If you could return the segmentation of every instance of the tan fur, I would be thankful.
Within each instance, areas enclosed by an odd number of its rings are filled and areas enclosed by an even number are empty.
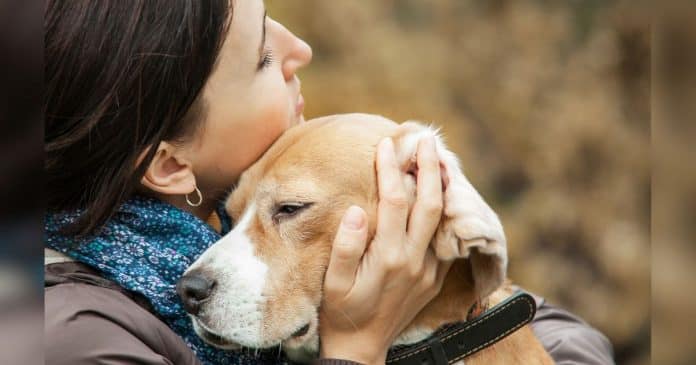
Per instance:
[[[246,233],[254,244],[255,254],[271,268],[266,282],[267,302],[264,314],[267,321],[264,325],[264,334],[273,338],[287,332],[288,321],[307,311],[315,311],[321,301],[322,280],[328,263],[332,243],[342,215],[351,204],[359,205],[368,213],[369,238],[374,236],[378,195],[374,161],[376,145],[382,137],[392,136],[397,144],[400,138],[417,129],[414,125],[403,127],[382,117],[360,114],[350,114],[316,119],[291,129],[278,140],[254,166],[244,173],[236,189],[228,200],[226,209],[235,221],[253,201],[257,209],[253,223]],[[410,328],[422,328],[435,329],[441,325],[465,319],[468,310],[478,297],[470,259],[457,261],[448,275],[441,293],[418,314]],[[527,326],[494,345],[466,359],[466,364],[554,364]],[[314,203],[310,208],[293,218],[279,223],[273,221],[274,207],[282,201],[305,201]],[[501,301],[510,294],[508,288],[504,286],[497,289],[489,298],[493,304]],[[404,173],[404,182],[413,203],[415,199],[415,181]],[[407,161],[409,156],[401,156],[402,160]]]

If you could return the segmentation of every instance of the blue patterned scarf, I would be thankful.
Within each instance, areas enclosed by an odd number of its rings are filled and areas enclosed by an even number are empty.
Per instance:
[[[183,273],[207,248],[218,240],[221,236],[204,222],[189,213],[156,199],[138,196],[124,203],[98,234],[81,240],[61,235],[58,229],[72,222],[79,216],[79,212],[67,212],[47,214],[45,218],[45,245],[69,256],[100,271],[104,277],[117,283],[124,288],[141,294],[147,298],[155,311],[173,331],[183,338],[186,343],[204,364],[259,364],[286,363],[285,357],[276,351],[260,352],[256,354],[224,351],[208,345],[197,336],[175,290],[176,282]],[[227,225],[226,216],[222,214],[223,233]]]

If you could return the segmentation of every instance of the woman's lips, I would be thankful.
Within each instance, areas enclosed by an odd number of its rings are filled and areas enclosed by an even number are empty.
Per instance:
[[[299,94],[298,101],[296,105],[296,115],[301,115],[303,111],[305,104],[302,94]]]

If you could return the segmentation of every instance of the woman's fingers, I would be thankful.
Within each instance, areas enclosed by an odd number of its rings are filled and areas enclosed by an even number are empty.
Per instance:
[[[442,215],[443,201],[442,183],[439,158],[437,154],[434,137],[426,137],[419,141],[417,153],[418,172],[417,177],[417,198],[410,215],[408,232],[409,240],[413,244],[409,247],[412,259],[421,261],[439,224]]]
[[[351,291],[367,242],[367,227],[365,214],[364,210],[356,206],[351,206],[344,215],[333,243],[330,259],[325,278],[324,287],[325,295],[335,299],[344,297]]]
[[[377,151],[377,170],[379,195],[378,216],[376,236],[386,238],[380,243],[391,247],[383,247],[383,252],[401,253],[404,244],[408,215],[409,206],[406,192],[404,188],[401,173],[397,164],[396,159],[393,142],[390,138],[386,138],[380,141]]]
[[[379,195],[376,233],[370,245],[370,249],[365,252],[367,230],[365,213],[359,209],[351,207],[338,230],[326,275],[324,301],[320,314],[321,319],[322,347],[326,354],[339,353],[349,347],[355,338],[369,339],[365,343],[379,343],[378,348],[388,348],[396,337],[440,290],[451,262],[440,262],[428,246],[439,222],[442,208],[442,192],[439,163],[433,140],[421,142],[418,151],[418,199],[409,221],[409,200],[403,184],[403,174],[397,163],[393,143],[390,138],[380,141],[377,154],[377,168]],[[356,209],[360,212],[362,228],[348,229],[346,222]],[[384,363],[384,358],[379,358],[372,362]]]

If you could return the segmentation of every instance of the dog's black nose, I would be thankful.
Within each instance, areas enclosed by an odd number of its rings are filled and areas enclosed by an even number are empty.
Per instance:
[[[194,271],[180,278],[177,284],[176,290],[182,300],[185,310],[189,313],[195,315],[200,311],[200,303],[209,297],[215,285],[215,281],[207,278],[199,272]]]

